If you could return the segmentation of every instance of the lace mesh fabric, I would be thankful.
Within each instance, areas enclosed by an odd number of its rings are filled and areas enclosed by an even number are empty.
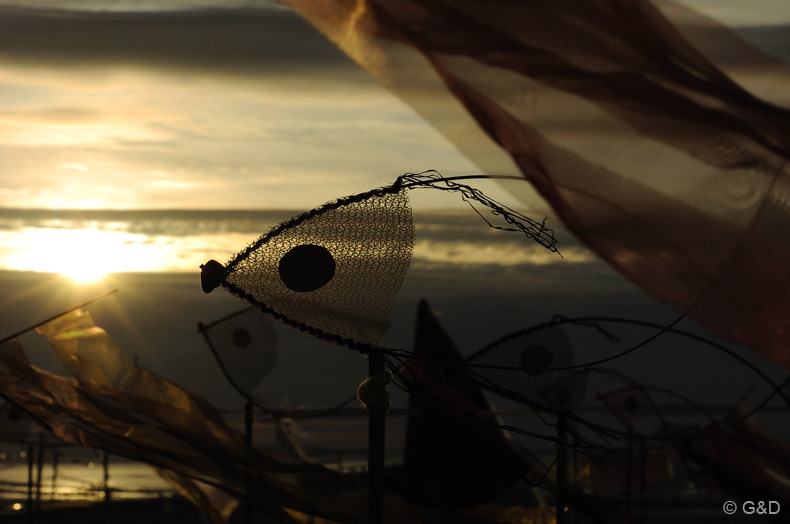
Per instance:
[[[237,388],[248,394],[258,387],[263,379],[273,370],[277,359],[277,338],[273,320],[251,307],[229,315],[206,326],[201,326],[201,331],[205,336],[225,375]]]
[[[570,340],[564,330],[558,326],[549,325],[537,328],[531,328],[511,334],[487,346],[468,358],[465,364],[494,367],[470,367],[473,374],[472,379],[483,387],[518,401],[556,411],[568,411],[577,403],[584,394],[586,386],[586,373],[580,373],[573,370],[556,370],[550,369],[572,366],[574,362]]]
[[[406,275],[413,247],[413,227],[411,210],[405,189],[398,186],[389,187],[338,200],[296,217],[274,228],[232,259],[227,266],[227,289],[275,318],[314,336],[365,352],[372,347],[381,347],[390,322],[390,313],[396,295]]]

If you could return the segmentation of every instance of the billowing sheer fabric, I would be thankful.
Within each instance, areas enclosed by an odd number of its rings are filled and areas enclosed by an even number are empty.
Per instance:
[[[725,27],[674,3],[643,0],[533,0],[527,1],[417,0],[279,0],[295,9],[358,63],[403,98],[490,175],[519,171],[548,203],[569,230],[616,269],[653,296],[690,315],[713,334],[750,346],[765,357],[790,366],[790,277],[785,267],[790,254],[790,165],[790,111],[761,97],[772,97],[771,89],[790,78],[788,66],[750,47]],[[747,67],[759,72],[759,82],[749,82],[750,92],[734,80]],[[713,61],[724,56],[733,59],[719,68]]]

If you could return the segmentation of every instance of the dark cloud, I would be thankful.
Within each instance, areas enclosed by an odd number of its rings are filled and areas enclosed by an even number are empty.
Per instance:
[[[348,58],[294,13],[286,10],[261,8],[206,9],[136,12],[31,9],[16,7],[0,7],[0,59],[29,65],[64,66],[109,66],[125,64],[179,70],[184,69],[255,75],[292,74],[319,69],[348,69],[348,73],[359,71]],[[762,49],[781,57],[790,57],[790,26],[749,26],[732,28],[741,37]]]
[[[744,39],[762,50],[784,59],[790,61],[790,26],[781,25],[775,26],[758,26],[740,27],[734,29],[737,34]]]
[[[32,209],[3,208],[0,220],[0,231],[19,231],[25,228],[55,228],[67,230],[85,228],[120,230],[126,233],[156,236],[178,237],[228,234],[235,233],[249,235],[251,240],[266,232],[272,227],[307,210],[194,210]],[[442,251],[457,246],[484,252],[488,249],[494,248],[507,252],[542,252],[546,250],[520,233],[496,231],[488,227],[470,208],[457,211],[415,211],[414,219],[416,241],[427,246],[441,246]],[[556,231],[560,251],[583,250],[578,241],[562,229]],[[441,265],[452,265],[450,258],[432,261]],[[488,214],[486,218],[496,224],[496,217]],[[561,263],[561,257],[551,254]],[[533,217],[539,220],[543,217]]]
[[[114,210],[110,209],[96,210],[72,209],[25,209],[3,208],[0,223],[0,231],[15,231],[25,228],[50,228],[75,229],[91,227],[100,228],[118,228],[120,224],[124,231],[132,234],[179,236],[226,233],[231,232],[259,235],[265,232],[271,227],[297,213],[288,211],[204,210]]]
[[[161,12],[137,12],[133,13],[66,11],[14,8],[0,8],[0,60],[27,65],[41,65],[51,67],[131,65],[176,70],[204,70],[234,74],[257,75],[296,74],[304,70],[315,74],[317,69],[356,68],[349,59],[293,13],[279,10],[263,9],[221,9]]]
[[[81,108],[57,107],[48,107],[31,110],[0,110],[0,119],[9,119],[17,121],[43,122],[66,123],[76,123],[94,120],[101,117],[102,113],[96,110]]]

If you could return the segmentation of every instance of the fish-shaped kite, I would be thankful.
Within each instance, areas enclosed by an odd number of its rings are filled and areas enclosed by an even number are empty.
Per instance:
[[[413,250],[414,228],[407,190],[420,187],[460,193],[465,201],[481,204],[506,222],[505,226],[490,225],[498,229],[522,232],[552,251],[558,251],[553,233],[544,223],[535,221],[489,198],[477,189],[453,180],[472,177],[445,178],[434,171],[402,175],[391,185],[338,199],[294,217],[276,226],[236,255],[225,266],[212,259],[201,266],[201,282],[204,292],[208,293],[219,286],[278,320],[318,338],[365,353],[382,347],[384,336],[390,324],[390,313],[397,293],[405,277]]]

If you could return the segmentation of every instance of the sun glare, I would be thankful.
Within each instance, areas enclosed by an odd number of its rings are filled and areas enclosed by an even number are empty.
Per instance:
[[[12,269],[59,273],[78,283],[88,283],[100,280],[109,273],[128,271],[147,271],[155,269],[155,259],[145,256],[146,249],[137,249],[142,247],[147,237],[124,232],[91,228],[74,229],[52,228],[31,228],[26,230],[10,259],[7,263]]]

